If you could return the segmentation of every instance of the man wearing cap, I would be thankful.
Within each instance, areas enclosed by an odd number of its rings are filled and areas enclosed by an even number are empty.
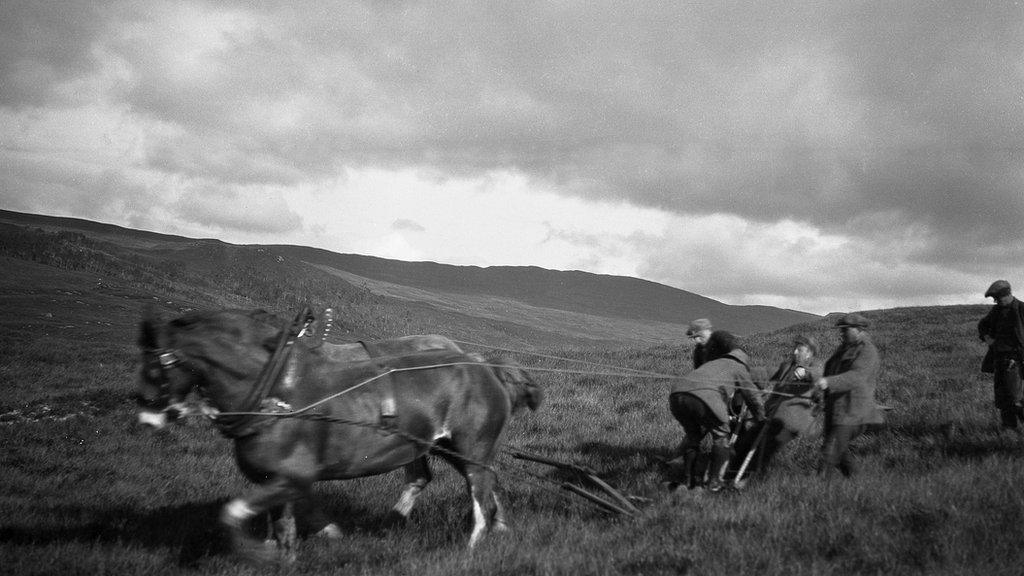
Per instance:
[[[709,354],[707,344],[709,338],[712,332],[712,326],[710,321],[704,318],[700,318],[691,322],[687,331],[687,335],[695,344],[692,359],[694,369],[698,368],[703,364],[709,360]]]
[[[1022,400],[1021,364],[1024,358],[1024,305],[1012,295],[1010,284],[1004,280],[997,280],[986,291],[985,296],[993,298],[995,304],[989,312],[978,324],[979,338],[988,345],[988,350],[982,364],[982,372],[993,374],[995,405],[1000,412],[1002,427],[1009,429],[1017,429],[1019,420],[1024,419],[1024,410]]]
[[[762,474],[766,472],[775,453],[786,444],[808,429],[814,418],[813,408],[815,404],[812,398],[815,389],[813,383],[823,375],[823,362],[817,357],[818,349],[816,340],[812,336],[799,335],[794,338],[789,358],[781,362],[774,374],[770,377],[768,385],[768,396],[764,406],[769,419],[763,428],[750,430],[744,439],[744,446],[738,448],[737,453],[744,454],[750,449],[760,450],[760,454],[753,455]]]
[[[866,331],[869,324],[866,318],[854,312],[840,317],[835,326],[841,330],[841,345],[825,364],[823,376],[815,381],[815,387],[824,392],[825,434],[822,450],[821,472],[829,476],[835,468],[848,477],[855,473],[854,463],[849,448],[849,443],[864,431],[865,425],[880,422],[875,398],[876,380],[881,366],[879,353]]]
[[[708,489],[713,492],[721,490],[724,485],[723,475],[732,454],[729,424],[729,404],[734,394],[740,393],[757,422],[764,421],[764,407],[758,391],[751,379],[747,354],[735,345],[735,336],[725,331],[714,331],[707,340],[711,359],[687,374],[673,385],[669,399],[670,411],[685,430],[682,461],[682,476],[680,484],[693,488],[699,481],[696,466],[700,440],[707,433],[713,438],[711,468],[712,476]]]

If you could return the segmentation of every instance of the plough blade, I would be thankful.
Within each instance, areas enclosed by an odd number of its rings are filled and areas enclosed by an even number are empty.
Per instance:
[[[566,483],[562,484],[562,488],[568,490],[589,500],[610,511],[630,516],[640,515],[641,511],[625,496],[598,477],[596,472],[589,468],[573,464],[562,462],[542,456],[525,452],[516,448],[508,451],[514,458],[531,461],[574,472],[583,476],[595,486],[611,498],[611,501],[584,490],[576,486]]]

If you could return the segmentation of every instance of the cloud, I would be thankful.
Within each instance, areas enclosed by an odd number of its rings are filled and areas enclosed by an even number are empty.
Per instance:
[[[102,12],[91,3],[37,2],[13,0],[0,4],[0,79],[0,104],[17,108],[64,101],[68,95],[57,90],[63,84],[94,72],[96,67],[90,48],[93,41],[107,33],[107,22]]]
[[[426,232],[426,228],[417,222],[409,219],[398,219],[393,222],[390,229],[397,231]]]
[[[465,258],[512,252],[493,247],[525,234],[548,250],[581,249],[573,261],[589,269],[639,269],[662,280],[686,284],[699,272],[717,292],[742,299],[740,278],[722,271],[732,257],[757,271],[748,293],[787,299],[799,290],[849,290],[866,298],[907,293],[900,286],[924,284],[927,292],[1005,270],[1024,257],[1024,240],[1017,232],[1024,210],[1024,98],[1024,13],[1009,3],[858,2],[854,3],[591,2],[583,5],[548,3],[208,2],[110,1],[79,5],[8,1],[0,11],[0,107],[5,160],[14,158],[6,198],[16,206],[56,206],[55,189],[86,215],[99,189],[123,187],[114,197],[147,197],[128,210],[137,221],[169,214],[180,227],[270,234],[333,226],[293,206],[303,189],[340,189],[346,173],[380,174],[429,192],[429,198],[396,195],[377,210],[396,212],[406,202],[433,216],[387,214],[366,235],[417,231],[416,246],[393,242],[393,253],[430,255],[427,231],[450,241],[454,226],[485,228]],[[604,238],[542,215],[544,206],[574,207],[573,201],[599,207],[588,215],[653,213],[704,229],[692,237],[621,230]],[[456,198],[477,203],[478,221],[451,223],[427,207]],[[503,225],[497,193],[519,198],[537,198],[512,207],[530,226]],[[700,245],[716,258],[674,263],[663,246]],[[799,284],[762,262],[778,258],[822,284]],[[497,174],[513,175],[515,194],[504,176],[488,197],[486,181]],[[854,273],[817,265],[817,259],[843,260]],[[451,186],[477,187],[476,195],[448,194]],[[761,243],[734,236],[738,228]],[[724,234],[728,243],[702,240]],[[725,246],[742,246],[759,259]]]
[[[635,252],[644,256],[638,271],[640,276],[734,304],[770,304],[824,314],[831,311],[892,307],[894,303],[911,304],[959,303],[969,301],[979,279],[968,273],[953,272],[943,267],[906,259],[903,255],[928,242],[913,230],[895,231],[883,238],[866,239],[827,233],[809,223],[785,220],[770,224],[744,220],[735,216],[708,216],[693,218],[676,218],[657,234],[633,237],[632,241],[640,243]]]
[[[188,222],[230,231],[255,232],[262,234],[278,234],[296,231],[302,227],[302,217],[291,209],[280,192],[262,189],[242,188],[225,189],[214,185],[192,187],[186,191],[173,207],[178,216]]]

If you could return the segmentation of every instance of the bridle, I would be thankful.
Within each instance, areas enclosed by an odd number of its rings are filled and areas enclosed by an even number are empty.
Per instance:
[[[184,399],[174,399],[172,371],[188,370],[190,379],[197,371],[178,350],[166,348],[150,348],[143,351],[147,380],[156,384],[157,394],[153,399],[140,393],[136,395],[137,402],[144,410],[177,416],[189,411]],[[295,341],[304,334],[315,318],[308,306],[304,306],[297,316],[280,334],[272,354],[262,369],[255,385],[239,406],[237,412],[258,412],[281,375]],[[215,422],[223,434],[230,437],[238,437],[250,432],[253,427],[254,417],[246,415],[218,417],[215,408],[212,412],[202,411],[209,416],[215,414]]]
[[[147,409],[167,412],[181,409],[177,406],[181,403],[172,401],[172,384],[170,374],[172,370],[181,370],[186,368],[187,364],[177,350],[162,348],[148,349],[143,352],[146,365],[147,378],[157,382],[157,396],[149,399],[141,394],[136,395],[136,399],[139,405]],[[156,408],[162,404],[163,408]]]

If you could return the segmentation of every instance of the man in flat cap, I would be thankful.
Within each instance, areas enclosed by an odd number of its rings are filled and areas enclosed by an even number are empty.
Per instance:
[[[978,328],[979,338],[988,345],[988,350],[982,363],[982,372],[993,374],[995,404],[1000,413],[1002,426],[1008,429],[1017,429],[1019,420],[1024,419],[1024,409],[1022,405],[1023,391],[1021,377],[1021,364],[1024,358],[1024,305],[1012,295],[1010,284],[1004,280],[996,280],[985,293],[985,297],[992,297],[995,304],[986,316],[979,321]]]
[[[841,316],[835,325],[841,332],[841,345],[825,364],[824,375],[815,381],[815,387],[824,392],[825,431],[820,471],[828,477],[836,468],[847,478],[855,473],[854,463],[849,448],[850,442],[864,431],[866,425],[880,422],[875,393],[881,363],[879,353],[866,331],[869,325],[865,317],[855,312]]]
[[[692,357],[693,365],[694,369],[698,368],[710,359],[708,347],[708,340],[712,332],[712,325],[709,319],[702,318],[691,321],[686,334],[695,344]]]
[[[722,330],[713,332],[708,341],[711,359],[673,384],[669,398],[670,411],[685,431],[682,455],[670,463],[679,475],[670,485],[673,489],[679,485],[694,489],[701,483],[704,473],[697,462],[701,440],[707,434],[712,437],[711,477],[707,490],[718,493],[724,486],[724,474],[732,454],[730,422],[730,405],[734,395],[740,395],[758,423],[764,421],[764,407],[757,388],[751,378],[747,353],[739,348],[734,335]]]
[[[712,332],[712,324],[707,318],[698,318],[689,324],[686,334],[694,344],[692,355],[692,365],[695,370],[712,359],[708,342]],[[703,479],[707,474],[711,463],[713,440],[710,434],[705,434],[699,441],[699,454],[695,462],[688,466],[693,470],[687,473],[694,477],[699,476]],[[674,451],[680,459],[687,449],[688,444],[696,439],[684,439]]]
[[[768,381],[768,394],[764,404],[768,419],[764,427],[752,429],[742,437],[737,446],[737,454],[745,455],[750,450],[760,451],[751,455],[752,461],[763,476],[767,473],[772,458],[777,451],[809,428],[814,418],[813,410],[815,405],[812,398],[815,389],[814,384],[823,374],[823,362],[819,359],[816,339],[811,336],[797,335],[793,340],[788,359],[782,361]]]

